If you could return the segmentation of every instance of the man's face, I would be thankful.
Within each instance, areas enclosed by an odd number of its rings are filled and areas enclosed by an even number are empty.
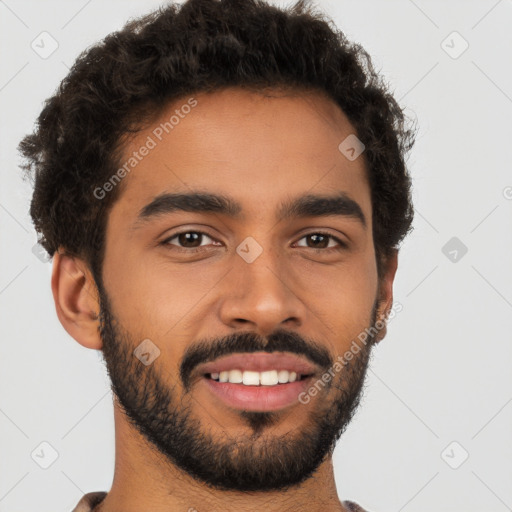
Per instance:
[[[267,98],[234,88],[211,94],[197,94],[194,108],[180,110],[187,98],[163,112],[161,118],[136,136],[125,148],[126,160],[143,146],[152,147],[123,180],[123,192],[109,215],[101,295],[101,331],[103,351],[116,396],[134,427],[170,462],[194,478],[220,489],[253,490],[279,490],[307,479],[331,452],[358,404],[371,348],[370,340],[349,361],[342,358],[355,339],[377,321],[379,289],[373,242],[370,192],[362,157],[349,161],[337,147],[354,130],[343,113],[332,103],[317,95]],[[212,381],[205,365],[235,354],[293,354],[309,364],[314,373],[304,381],[258,386]],[[222,195],[238,205],[240,211],[193,211],[193,200],[186,209],[167,210],[162,199],[155,207],[143,209],[161,194],[197,193]],[[334,196],[342,193],[357,203],[365,219],[337,211],[324,212],[326,203],[279,218],[280,208],[303,195]],[[157,128],[179,109],[179,122],[167,133]],[[143,360],[159,356],[146,366],[133,352],[145,339]],[[316,384],[316,393],[305,395]]]

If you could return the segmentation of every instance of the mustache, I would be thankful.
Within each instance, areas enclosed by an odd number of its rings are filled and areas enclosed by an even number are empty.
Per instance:
[[[191,373],[198,365],[210,362],[220,357],[238,353],[269,352],[289,352],[296,355],[303,356],[322,368],[327,370],[333,364],[333,360],[326,348],[313,340],[306,340],[296,332],[279,329],[266,338],[252,332],[234,333],[219,339],[201,341],[191,346],[186,350],[180,366],[180,377],[187,390]]]

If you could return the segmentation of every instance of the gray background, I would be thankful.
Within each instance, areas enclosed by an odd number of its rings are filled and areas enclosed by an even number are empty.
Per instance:
[[[317,0],[317,6],[331,15],[350,40],[362,43],[410,116],[417,117],[420,129],[409,163],[413,179],[416,214],[413,232],[402,246],[394,289],[395,301],[404,308],[390,323],[387,338],[376,348],[362,406],[335,450],[335,474],[340,498],[355,500],[372,512],[455,511],[503,512],[512,508],[512,347],[510,329],[512,313],[512,176],[510,164],[512,97],[511,50],[512,1],[353,1]],[[1,402],[0,511],[70,512],[84,492],[110,489],[113,473],[114,449],[113,411],[109,383],[98,352],[85,349],[68,336],[57,319],[50,287],[51,264],[40,260],[32,251],[36,238],[28,213],[31,189],[20,177],[16,144],[30,130],[45,98],[51,95],[80,51],[121,26],[130,17],[140,15],[161,4],[156,1],[26,1],[0,0],[0,40],[1,176],[0,203],[1,255],[0,276],[1,351],[0,364]],[[45,59],[32,49],[31,42],[49,52],[52,42],[40,33],[46,31],[59,43],[56,51]],[[52,462],[52,449],[59,455],[46,470],[40,466]]]

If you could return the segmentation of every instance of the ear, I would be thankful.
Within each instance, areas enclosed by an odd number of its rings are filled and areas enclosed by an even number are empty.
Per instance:
[[[393,283],[398,264],[398,250],[395,249],[390,256],[384,259],[383,272],[379,284],[379,306],[377,312],[376,322],[380,325],[384,324],[377,334],[374,340],[375,344],[381,341],[387,334],[387,318],[392,307],[393,303]]]
[[[54,255],[51,284],[57,315],[65,330],[79,343],[85,347],[98,350],[102,347],[101,337],[98,330],[99,322],[99,294],[92,275],[84,261],[79,258],[69,255],[60,249]]]

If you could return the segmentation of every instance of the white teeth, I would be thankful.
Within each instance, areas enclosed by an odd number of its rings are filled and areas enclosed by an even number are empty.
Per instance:
[[[243,384],[248,385],[259,385],[260,383],[260,376],[259,372],[249,371],[244,371],[243,374]]]
[[[238,370],[235,369],[228,372],[229,377],[228,381],[231,383],[242,383],[243,381],[243,375],[242,371]]]
[[[261,372],[260,380],[261,384],[262,385],[274,385],[278,384],[278,373],[276,370],[274,370],[270,371]]]
[[[237,384],[243,383],[244,385],[255,386],[261,385],[268,386],[273,386],[278,384],[282,384],[295,381],[300,379],[300,375],[293,371],[290,372],[286,370],[273,370],[261,372],[251,371],[242,371],[238,369],[227,371],[222,371],[219,373],[211,373],[210,375],[213,380],[217,380],[224,383],[227,382]]]
[[[278,373],[278,382],[280,383],[284,383],[288,382],[289,378],[289,372],[286,370],[280,370]]]

